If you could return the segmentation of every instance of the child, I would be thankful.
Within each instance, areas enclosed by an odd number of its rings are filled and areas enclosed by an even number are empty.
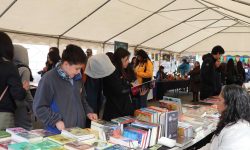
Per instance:
[[[33,109],[35,114],[45,125],[48,130],[53,132],[58,133],[65,128],[75,127],[79,127],[84,128],[86,121],[86,115],[91,120],[97,120],[97,115],[93,113],[86,100],[84,87],[81,78],[80,72],[82,67],[86,61],[86,55],[80,47],[73,45],[68,45],[64,51],[62,55],[62,62],[58,64],[55,68],[45,74],[39,83],[34,99]]]

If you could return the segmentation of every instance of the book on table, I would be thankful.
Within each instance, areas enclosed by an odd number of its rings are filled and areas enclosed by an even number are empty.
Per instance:
[[[91,121],[91,129],[95,130],[99,132],[99,137],[101,140],[108,141],[110,136],[114,136],[117,137],[121,135],[121,128],[118,124],[110,122],[109,122],[102,120],[98,120],[96,121]]]
[[[23,128],[19,127],[14,127],[16,128],[7,128],[6,131],[7,132],[11,134],[11,135],[14,134],[20,133],[23,132],[27,132],[27,130]]]
[[[71,142],[64,145],[65,148],[69,150],[94,150],[95,149],[94,146],[93,146],[89,144],[83,143],[85,142],[73,141],[75,142]]]
[[[62,130],[61,134],[68,137],[73,138],[74,138],[80,141],[87,140],[93,138],[95,138],[95,136],[91,130],[91,129],[88,128],[84,129],[77,127],[73,127],[75,128],[69,128]]]
[[[28,132],[20,132],[22,133],[13,134],[12,136],[12,140],[16,141],[17,142],[32,142],[30,143],[38,142],[43,140],[43,137],[39,136],[39,135]]]
[[[71,138],[58,134],[59,135],[55,135],[53,136],[47,137],[47,139],[62,145],[64,145],[71,142],[76,141],[75,139]]]
[[[138,141],[128,138],[122,136],[118,137],[112,137],[111,135],[109,142],[110,142],[114,144],[118,144],[126,147],[133,148],[138,148],[139,146],[139,145]]]
[[[11,134],[5,131],[0,131],[0,142],[3,141],[5,141],[11,139]]]

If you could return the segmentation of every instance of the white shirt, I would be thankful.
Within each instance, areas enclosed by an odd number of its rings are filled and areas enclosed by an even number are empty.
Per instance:
[[[241,120],[232,126],[224,127],[218,136],[214,136],[211,143],[208,144],[200,149],[201,150],[250,150],[250,125],[247,121]]]

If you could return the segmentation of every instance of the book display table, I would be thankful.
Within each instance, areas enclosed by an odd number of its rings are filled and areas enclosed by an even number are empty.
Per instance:
[[[156,96],[157,100],[159,100],[163,98],[164,94],[167,90],[174,90],[174,97],[178,97],[179,93],[179,89],[186,88],[189,86],[190,80],[167,80],[165,81],[157,81],[156,84]]]

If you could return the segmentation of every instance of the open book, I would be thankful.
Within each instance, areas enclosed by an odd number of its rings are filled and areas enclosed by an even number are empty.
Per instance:
[[[131,87],[132,93],[133,95],[137,95],[140,91],[141,90],[151,89],[155,87],[155,81],[157,80],[150,80],[152,81],[145,82],[141,84],[137,84],[136,82],[134,83],[132,89]]]

